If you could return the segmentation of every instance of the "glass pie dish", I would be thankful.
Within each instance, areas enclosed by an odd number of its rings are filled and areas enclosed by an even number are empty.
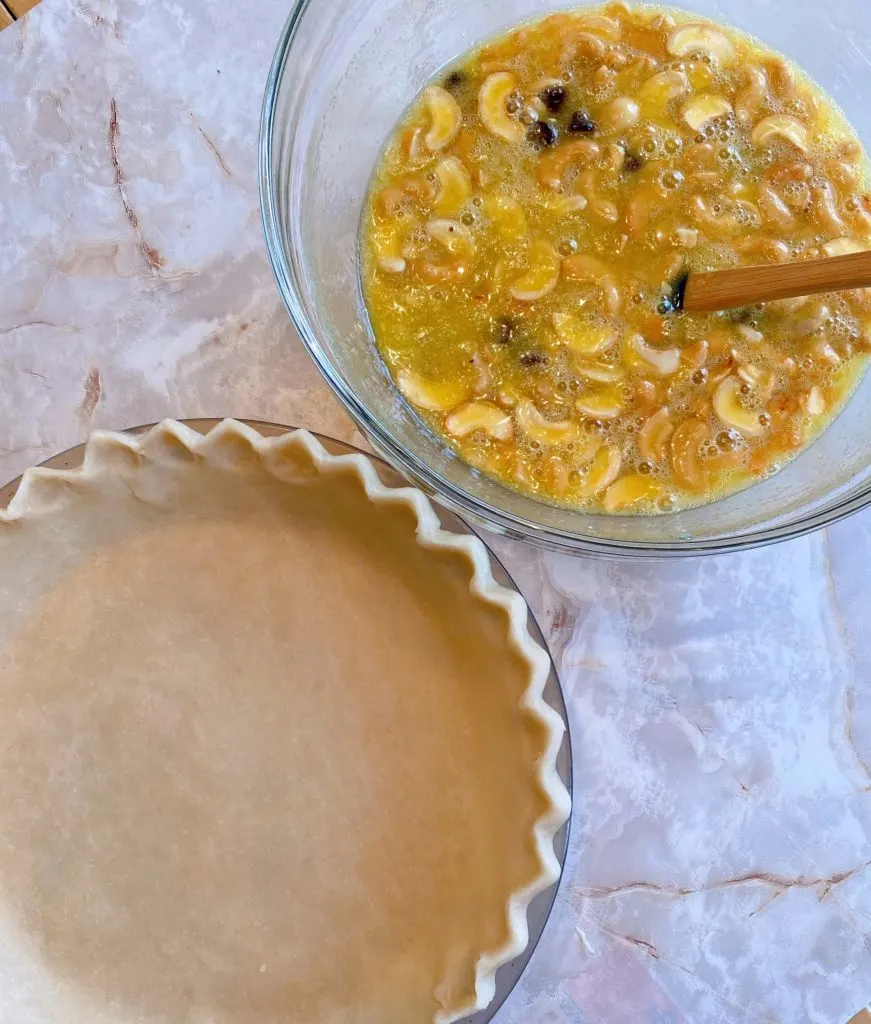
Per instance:
[[[148,614],[167,609],[167,594],[155,580],[152,581],[144,562],[138,562],[139,568],[102,576],[96,588],[86,582],[80,587],[81,580],[93,571],[102,572],[117,557],[123,560],[139,551],[140,542],[150,544],[157,537],[172,545],[180,530],[192,528],[194,536],[200,539],[183,543],[187,551],[193,551],[201,542],[208,547],[213,530],[229,524],[231,531],[225,538],[224,553],[232,549],[246,548],[245,572],[259,595],[271,593],[268,603],[272,608],[281,608],[284,617],[280,632],[284,642],[293,642],[291,601],[286,594],[276,605],[274,598],[278,591],[271,586],[263,569],[252,569],[250,537],[269,535],[269,557],[273,562],[280,539],[292,535],[301,523],[314,521],[309,517],[312,501],[319,502],[318,528],[307,534],[308,550],[324,543],[320,527],[334,512],[340,517],[351,515],[352,534],[358,536],[369,506],[376,508],[378,524],[388,519],[395,526],[398,521],[412,538],[414,548],[403,557],[403,566],[411,565],[414,550],[426,549],[428,559],[432,550],[449,551],[451,560],[463,552],[474,550],[476,577],[462,585],[469,592],[469,600],[476,602],[482,597],[486,605],[491,594],[498,590],[498,627],[504,632],[510,626],[514,631],[506,644],[503,637],[497,643],[510,659],[510,651],[519,651],[522,655],[517,663],[520,677],[530,679],[530,689],[524,698],[529,700],[528,706],[533,709],[541,693],[542,705],[535,712],[534,735],[544,737],[551,722],[553,741],[535,765],[536,778],[542,764],[542,806],[533,801],[531,813],[536,815],[534,847],[543,853],[541,875],[536,875],[534,883],[511,894],[511,926],[508,930],[512,944],[489,960],[485,954],[477,960],[490,971],[485,984],[475,975],[477,1006],[485,1006],[471,1017],[462,1019],[484,1024],[496,1013],[523,970],[539,939],[554,903],[560,873],[565,862],[569,825],[568,820],[568,793],[571,787],[571,743],[568,734],[565,706],[556,672],[545,646],[543,636],[526,605],[519,598],[514,584],[498,560],[477,541],[463,522],[445,510],[438,513],[438,519],[421,495],[404,486],[404,480],[386,465],[352,447],[321,437],[314,439],[302,432],[288,433],[288,428],[248,421],[244,426],[228,421],[190,420],[181,425],[167,421],[164,424],[140,428],[125,433],[94,435],[88,445],[80,445],[43,463],[39,469],[0,488],[0,510],[5,510],[17,493],[16,501],[10,507],[10,518],[3,521],[11,526],[6,532],[5,557],[9,558],[13,577],[22,564],[27,565],[26,575],[20,578],[28,581],[19,592],[13,579],[10,592],[19,603],[16,607],[30,606],[21,623],[17,612],[7,618],[11,633],[4,634],[3,640],[11,665],[27,666],[35,648],[17,642],[31,627],[28,623],[41,622],[40,600],[52,600],[55,585],[76,587],[80,600],[69,600],[69,593],[61,600],[65,607],[79,609],[93,597],[101,607],[108,607],[114,616],[120,604],[130,597],[130,586],[141,587],[134,602],[141,613],[140,629],[124,629],[125,636],[145,636],[147,647],[166,651],[173,646],[172,631],[155,645],[155,635],[162,630],[141,625]],[[136,978],[154,976],[149,968],[144,973],[134,969],[135,964],[151,963],[151,953],[147,942],[143,948],[131,939],[130,948],[133,951],[121,970],[105,972],[102,962],[101,918],[78,912],[89,900],[74,902],[78,910],[69,911],[66,924],[57,932],[67,937],[52,947],[51,963],[71,971],[75,978],[100,977],[100,984],[93,987],[92,996],[99,991],[109,996],[110,1001],[117,999],[132,1006],[145,1005],[158,990],[150,980],[143,989]],[[118,665],[125,657],[123,644],[109,627],[94,630],[94,636],[82,643],[90,663],[93,662],[93,676],[90,669],[80,673],[74,668],[70,669],[75,678],[83,678],[84,694],[105,693],[108,686],[115,694],[113,707],[128,706],[124,703],[131,699],[135,704],[144,687],[150,694],[173,693],[172,711],[162,698],[154,698],[160,710],[158,731],[163,734],[174,727],[170,724],[191,713],[185,704],[184,686],[169,681],[173,669],[164,664],[158,654],[153,662],[154,673],[144,665],[150,657],[137,658],[136,685],[131,689]],[[128,763],[125,756],[112,748],[112,729],[105,730],[102,717],[97,713],[97,719],[90,719],[90,698],[74,692],[74,685],[51,690],[56,675],[41,665],[22,668],[28,679],[21,689],[27,707],[35,688],[50,680],[40,706],[40,735],[47,736],[57,720],[52,709],[57,710],[52,694],[63,693],[66,701],[81,699],[79,719],[71,743],[86,743],[92,754],[82,765],[78,783],[73,785],[77,794],[95,792],[101,777],[100,758],[105,756],[112,767],[112,777],[116,772],[130,780],[147,774],[150,755],[143,761],[136,757]],[[232,785],[228,788],[220,781],[224,731],[214,731],[218,705],[233,692],[233,686],[223,685],[214,666],[208,672],[205,687],[193,687],[200,694],[213,685],[209,714],[195,715],[200,720],[193,739],[181,747],[200,751],[195,756],[197,764],[210,764],[209,793],[223,793],[224,807],[219,814],[204,811],[203,825],[209,836],[210,864],[227,835],[225,825],[233,817],[230,844],[233,862],[242,864],[243,886],[247,892],[251,880],[244,867],[245,857],[238,852],[245,848],[243,836],[248,834],[248,819],[256,802],[252,796],[241,802],[246,809],[237,821],[230,808],[239,806],[234,802]],[[166,985],[161,991],[160,1001],[180,1007],[185,1001],[192,977],[204,1004],[220,1003],[235,1020],[237,1014],[229,1008],[233,1005],[232,987],[238,983],[249,992],[250,964],[231,980],[226,972],[217,981],[212,973],[214,957],[207,950],[209,939],[195,924],[202,916],[202,901],[187,906],[184,901],[170,900],[171,916],[177,912],[187,921],[184,931],[196,952],[192,967],[178,948],[170,955],[179,970],[166,970]],[[264,682],[265,651],[276,649],[268,638],[259,647],[238,615],[239,607],[256,610],[245,622],[264,622],[269,618],[269,607],[255,600],[241,600],[237,588],[223,588],[215,583],[215,567],[212,559],[204,559],[202,551],[192,555],[192,561],[183,578],[207,580],[206,587],[231,596],[234,618],[239,626],[236,634],[246,648],[250,645],[260,653],[249,659],[250,648],[245,655],[246,666],[251,661],[243,676],[246,694],[258,694],[256,705],[263,711],[272,695],[280,695],[283,708],[295,701],[295,714],[302,715],[302,703],[305,703],[305,670],[300,669],[292,696],[271,683],[257,692],[254,688]],[[165,929],[164,934],[174,935],[178,928],[161,913],[146,925],[138,918],[139,899],[134,900],[134,907],[125,903],[127,891],[118,874],[118,865],[135,859],[132,854],[116,860],[112,851],[115,843],[137,845],[130,838],[130,830],[123,824],[114,832],[114,827],[94,827],[93,834],[101,838],[94,840],[91,863],[102,867],[87,873],[104,898],[128,909],[117,916],[138,921],[143,931]],[[196,596],[182,597],[182,606],[170,609],[170,620],[179,624],[181,642],[169,662],[176,665],[187,665],[183,673],[193,671],[186,661],[185,650],[202,650],[201,638],[209,638],[217,607],[206,602],[208,608]],[[281,764],[275,749],[269,752],[265,744],[265,729],[251,729],[251,716],[241,713],[232,696],[229,696],[232,720],[238,725],[238,733],[234,733],[232,777],[256,763],[243,750],[246,735],[254,735],[257,750],[267,750],[265,764],[254,770],[262,781],[270,779],[269,770],[263,767]],[[57,642],[61,651],[64,666],[74,663],[78,640],[83,635],[82,620],[72,619],[72,633],[78,639],[71,641],[66,636],[70,624],[56,606],[49,613],[51,640],[44,636],[36,646],[42,653]],[[346,591],[353,581],[363,579],[363,586],[368,597],[374,592],[371,571],[366,579],[358,571],[362,567],[382,564],[367,562],[367,556],[360,553],[370,549],[342,543],[332,550],[338,554]],[[448,776],[443,767],[452,764],[460,771],[469,771],[462,743],[451,745],[451,736],[456,735],[447,730],[436,748],[439,781],[443,782]],[[319,821],[323,816],[323,798],[340,768],[341,755],[313,763],[311,775],[317,779],[316,791],[320,794],[314,802]],[[387,790],[388,773],[374,754],[365,753],[353,768],[355,776],[371,771],[373,775],[367,786],[378,789],[384,800]],[[281,1000],[305,998],[301,994],[314,976],[308,974],[308,967],[298,974],[285,965]],[[149,825],[149,835],[172,836],[171,844],[177,844],[176,826],[164,816],[173,799],[147,801],[149,807],[161,808],[159,816]],[[150,880],[150,868],[140,864],[133,872],[137,873],[137,891],[153,882],[162,892],[172,888],[179,876],[170,865],[168,874],[159,874]],[[330,732],[341,730],[341,711],[330,698],[324,704],[329,670],[318,676],[317,698],[326,709]],[[284,550],[280,563],[296,567],[287,576],[302,578],[307,609],[313,603],[312,581],[303,561]],[[285,785],[258,784],[270,820],[280,820],[282,815],[275,816],[275,807],[286,807],[280,795],[289,791]],[[40,888],[40,907],[51,920],[58,908],[51,879],[64,878],[48,870],[44,873],[45,886]],[[40,790],[42,803],[51,804],[61,817],[71,808],[63,784],[58,790],[50,787]],[[401,707],[418,706],[425,689],[422,675],[416,679],[415,698],[403,705],[402,699],[391,704],[391,723],[406,720]],[[148,714],[130,711],[125,750],[134,751],[138,742],[133,737],[138,728],[147,729]],[[293,947],[293,934],[285,935],[277,941],[273,932],[271,942],[259,949],[256,964],[267,955],[267,946],[277,958]],[[405,869],[399,849],[408,849],[401,843],[386,859],[392,887]],[[147,507],[147,527],[140,532],[140,526],[116,517],[125,503],[131,503],[137,517]],[[511,774],[510,757],[498,759],[498,776],[513,780],[506,784],[522,795],[523,781]],[[367,837],[358,836],[359,849],[366,849],[366,863],[386,862],[375,851],[370,836],[381,826],[374,824]],[[7,716],[7,733],[3,736],[10,750],[27,733],[29,716],[25,713],[23,733],[16,732],[12,714]],[[311,894],[320,914],[321,908],[329,905],[330,880],[322,878]],[[28,779],[41,786],[37,773],[26,771],[17,776],[18,768],[10,770],[10,762],[4,763],[4,771],[9,770],[7,778],[10,794],[17,784],[15,780]],[[81,806],[76,803],[75,815],[102,814],[106,801],[102,798],[91,804],[84,797]],[[105,662],[94,652],[95,637],[101,635],[114,638],[110,641],[113,653]],[[274,502],[284,499],[279,520],[271,519],[267,510],[254,526],[250,510],[255,507],[274,510],[278,507]],[[147,564],[157,567],[158,578],[162,578],[167,566],[177,565],[178,559],[147,556]],[[25,835],[18,830],[21,823],[12,810],[2,824],[7,837]],[[300,865],[297,864],[297,874],[289,867],[292,858],[286,850],[281,859],[290,872],[287,885],[299,884],[300,877],[314,879],[314,874],[300,875]],[[408,760],[403,760],[399,792],[412,792],[425,781],[418,776],[415,785],[408,787]],[[45,534],[34,540],[37,531],[47,528],[54,538],[64,531],[64,523],[72,530],[64,539],[53,549]],[[231,915],[235,906],[228,875],[225,871],[221,899],[227,899],[226,913]],[[270,844],[281,846],[281,836],[258,832],[257,849],[268,849]],[[330,544],[318,548],[318,573],[323,579],[329,579],[326,563]],[[310,640],[312,621],[309,620],[304,644],[296,646],[301,664],[306,658],[305,645],[313,646],[316,658],[319,644]],[[189,775],[183,765],[173,777],[184,777],[187,781],[182,788],[199,785],[199,768]],[[27,546],[32,543],[40,552],[54,552],[47,555],[42,569],[37,566],[38,559],[27,560]],[[182,503],[192,501],[186,507],[192,515],[184,515],[182,519],[175,519],[172,510],[174,494]],[[428,953],[419,950],[408,953],[417,960],[413,974],[420,970],[427,972]],[[437,703],[444,704],[445,682],[450,672],[437,672]],[[450,1007],[444,1016],[456,1021],[468,1005],[467,1000]],[[484,719],[488,740],[499,728],[497,714]],[[300,834],[306,833],[301,823],[305,815],[302,803],[297,806],[298,815],[284,818],[293,821]],[[385,996],[377,985],[368,986],[366,998],[376,1004]],[[391,532],[388,549],[393,551],[402,545],[402,530]],[[354,826],[348,818],[341,822],[342,836],[353,837]],[[330,989],[342,990],[338,979],[342,972],[335,968],[330,976]],[[409,530],[408,509],[422,512],[414,529]],[[279,725],[281,750],[288,744],[288,733],[294,731]],[[410,866],[414,878],[421,868],[421,861],[413,857],[404,863]],[[488,642],[486,626],[474,639],[483,650]],[[83,957],[69,957],[66,942],[75,950],[91,950]],[[300,777],[285,767],[276,769],[284,780]],[[400,585],[403,600],[406,603],[411,590],[407,578]],[[94,626],[94,619],[102,613],[95,611],[93,615],[85,613],[86,631]],[[10,675],[7,697],[12,708],[15,674]],[[141,793],[133,782],[125,792],[130,801],[135,801],[135,793]],[[240,964],[247,956],[241,952],[243,943],[231,959],[234,964]],[[178,845],[173,845],[173,856],[166,858],[167,865],[178,864]],[[242,902],[250,909],[241,915],[247,921],[248,912],[255,914],[253,897]],[[212,632],[205,647],[213,651],[220,643]],[[278,670],[281,681],[289,677],[283,657]],[[306,871],[322,860],[320,853],[306,861]],[[379,525],[370,521],[367,530],[367,538],[379,532]],[[461,735],[469,735],[469,717],[462,717]],[[437,997],[446,1000],[460,998],[447,989]],[[511,672],[504,678],[504,693],[511,693]],[[464,797],[470,794],[467,775],[461,777]],[[277,893],[287,891],[280,883],[268,899],[280,899]],[[327,603],[331,617],[338,609],[332,596]],[[281,524],[275,536],[270,534],[267,522]],[[432,731],[432,713],[425,715],[425,730]],[[456,609],[456,590],[448,606],[452,617]],[[445,919],[451,917],[443,897],[437,905],[444,910]],[[178,594],[183,588],[177,576],[171,592]],[[486,870],[499,874],[490,858],[486,859]],[[429,579],[430,573],[416,571],[415,580]],[[277,960],[269,966],[277,975],[283,974]],[[361,934],[361,914],[357,914],[355,934]],[[370,947],[378,957],[383,946],[377,942]],[[546,808],[552,792],[556,797],[551,809],[554,815]],[[334,645],[330,645],[330,664],[337,658]],[[29,923],[41,935],[41,915],[36,923]],[[209,755],[203,759],[203,744],[211,744]],[[233,663],[233,656],[219,655],[225,664]],[[468,709],[462,715],[469,716],[472,706],[459,701],[459,705]],[[318,776],[325,762],[331,765],[330,771]],[[232,473],[233,487],[228,489],[226,473]],[[428,566],[439,577],[441,570],[429,561]],[[347,745],[354,730],[347,731],[342,742]],[[488,747],[479,737],[473,741],[476,747]],[[367,627],[375,636],[379,632],[367,619]],[[354,703],[347,693],[339,704]],[[415,934],[421,933],[419,921],[412,923]],[[204,577],[199,571],[208,561],[209,570]],[[234,934],[244,934],[246,925],[240,924]],[[27,872],[22,875],[22,888],[27,890]],[[391,929],[398,927],[398,916],[391,918]],[[108,675],[101,675],[101,665],[109,665]],[[355,619],[359,605],[352,608],[349,618]],[[287,913],[279,913],[278,920],[287,923]],[[403,1001],[404,982],[396,988]],[[353,970],[349,976],[352,987],[357,984]],[[152,750],[153,736],[142,749]],[[126,580],[117,591],[114,588],[119,578]],[[503,923],[504,904],[496,918]],[[461,875],[450,875],[456,887]],[[355,839],[349,838],[348,848],[355,849]],[[306,944],[316,941],[311,934],[306,935]],[[14,999],[18,982],[11,980]],[[437,617],[434,604],[430,609],[430,617]],[[259,935],[266,917],[258,920]],[[500,686],[504,676],[493,673]],[[258,998],[266,1000],[268,995],[265,989]],[[210,490],[214,482],[220,480],[217,490]],[[357,675],[356,659],[353,679],[364,678]],[[312,735],[312,728],[304,729],[306,737]],[[354,1013],[360,1012],[354,995]],[[356,963],[355,955],[343,961]],[[60,887],[68,892],[71,887],[62,883]],[[349,636],[355,636],[353,625],[348,631]],[[289,846],[297,850],[297,838]],[[513,877],[509,868],[503,877]],[[384,564],[384,576],[391,575]],[[527,652],[532,652],[531,660],[526,661]],[[517,811],[523,802],[511,806]],[[474,815],[468,821],[482,821]],[[209,891],[205,881],[201,892]],[[106,598],[106,593],[115,594],[115,598]],[[276,716],[275,707],[267,715]],[[196,839],[191,849],[199,849]],[[495,806],[506,806],[497,799]],[[9,809],[16,801],[10,797]],[[111,821],[116,821],[116,815],[110,813]],[[72,471],[63,474],[48,471]],[[351,645],[359,644],[359,635]],[[423,829],[423,817],[417,825]],[[295,906],[302,905],[296,896]],[[509,723],[514,721],[513,715],[508,716]],[[14,850],[16,842],[7,844]],[[397,647],[392,644],[393,658]],[[548,848],[552,841],[553,856]],[[391,1005],[388,1000],[380,1008]],[[434,942],[429,949],[438,949]],[[518,638],[518,646],[514,646],[514,639]],[[197,830],[191,825],[191,835]],[[356,877],[354,869],[348,875]],[[461,985],[455,991],[463,993]],[[65,505],[68,496],[72,503]],[[338,527],[335,536],[342,534]],[[34,605],[34,594],[39,595]],[[365,715],[356,718],[359,723]],[[211,936],[212,928],[205,931]],[[277,882],[267,881],[267,886]],[[419,800],[419,793],[412,798]]]
[[[325,6],[299,0],[282,33],[267,84],[260,136],[261,203],[268,251],[283,300],[306,347],[331,388],[379,452],[436,499],[465,518],[509,536],[576,553],[652,558],[733,551],[792,538],[837,521],[871,502],[869,381],[862,382],[840,418],[806,451],[775,474],[741,492],[711,504],[663,516],[601,515],[550,505],[512,490],[472,469],[429,431],[395,388],[374,345],[361,299],[358,275],[358,226],[368,181],[385,139],[410,100],[437,70],[472,45],[520,21],[577,4],[533,4],[525,0],[417,6],[382,0],[370,5],[348,0]],[[871,115],[861,102],[861,85],[869,70],[865,50],[871,34],[871,11],[840,3],[826,9],[809,2],[794,4],[776,0],[762,7],[740,0],[725,9],[713,0],[686,0],[683,9],[732,24],[797,62],[836,100],[862,139],[871,135]]]

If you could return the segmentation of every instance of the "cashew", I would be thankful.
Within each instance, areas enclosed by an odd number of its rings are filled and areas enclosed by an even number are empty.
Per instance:
[[[779,137],[789,142],[802,152],[806,152],[809,145],[808,131],[804,124],[796,119],[787,115],[776,114],[764,118],[755,125],[751,133],[751,139],[756,148],[765,148],[774,140]]]
[[[588,204],[587,198],[582,195],[572,195],[551,199],[547,203],[547,208],[552,212],[558,216],[569,216],[583,211],[587,208]]]
[[[847,234],[846,226],[837,208],[837,196],[831,183],[823,181],[811,190],[815,213],[820,224],[828,231],[838,236],[843,236]]]
[[[474,254],[474,241],[468,229],[458,221],[449,219],[437,219],[426,222],[425,229],[428,236],[446,249],[454,258],[446,263],[438,263],[427,260],[415,260],[415,271],[424,280],[431,283],[462,280],[468,272],[471,259]]]
[[[715,146],[710,142],[694,143],[685,150],[680,160],[681,166],[687,171],[712,170],[718,166]]]
[[[729,37],[709,23],[690,23],[682,23],[670,33],[667,44],[668,51],[672,56],[683,57],[700,52],[708,54],[722,64],[730,62],[735,57],[735,49]]]
[[[642,84],[638,92],[638,97],[645,119],[661,117],[665,115],[669,102],[688,91],[689,83],[685,72],[669,69],[655,74]]]
[[[403,273],[407,267],[407,261],[402,256],[380,256],[378,259],[378,266],[386,272],[393,273]]]
[[[640,504],[651,504],[662,492],[662,484],[656,479],[640,474],[627,474],[610,485],[606,491],[602,501],[603,506],[606,511],[611,513],[624,510]]]
[[[854,190],[858,185],[861,174],[861,169],[855,165],[842,161],[833,161],[827,161],[826,167],[829,177],[844,188],[848,190]]]
[[[668,442],[674,430],[674,426],[670,421],[668,407],[662,407],[649,417],[638,431],[637,442],[639,451],[643,458],[652,463],[657,463],[664,459]]]
[[[473,366],[475,373],[474,394],[480,395],[489,390],[492,382],[490,370],[490,364],[481,351],[476,351],[468,362]]]
[[[867,247],[859,244],[853,238],[841,237],[824,244],[823,249],[828,257],[832,257],[866,251]]]
[[[759,255],[772,262],[779,263],[788,261],[790,257],[790,251],[788,245],[780,239],[752,237],[734,242],[737,250],[743,254],[752,255]]]
[[[571,460],[574,466],[581,466],[590,462],[600,449],[602,445],[602,439],[599,433],[582,431],[572,443]]]
[[[769,309],[783,316],[792,316],[804,307],[809,301],[807,297],[796,297],[770,301],[768,305]]]
[[[441,382],[426,380],[412,370],[402,369],[397,373],[396,381],[400,391],[414,406],[431,411],[447,411],[455,407],[468,397],[468,386],[457,382]]]
[[[601,64],[593,74],[593,84],[597,91],[602,95],[606,94],[611,92],[615,83],[617,78],[617,74],[615,70],[605,64]]]
[[[515,413],[518,426],[523,433],[532,440],[540,444],[548,446],[558,444],[566,443],[575,439],[578,433],[577,425],[570,420],[552,421],[546,419],[529,399],[521,399],[518,404]]]
[[[757,194],[758,204],[764,218],[772,227],[784,231],[792,231],[795,226],[795,217],[774,189],[765,184],[759,184]]]
[[[453,410],[445,419],[445,430],[454,437],[462,438],[478,430],[497,440],[509,440],[514,432],[510,415],[494,403],[480,400],[466,403]]]
[[[584,356],[597,355],[613,345],[617,338],[617,331],[607,327],[592,327],[582,322],[570,315],[556,312],[552,314],[552,321],[559,341],[574,352]]]
[[[735,102],[735,112],[739,123],[746,126],[754,121],[763,107],[768,97],[768,86],[766,73],[764,68],[758,65],[748,65],[744,70],[747,86],[738,93]]]
[[[813,177],[813,167],[805,161],[792,162],[773,165],[765,175],[778,184],[788,184],[805,183]]]
[[[810,347],[810,351],[813,357],[819,361],[828,363],[832,366],[838,366],[841,362],[841,358],[829,342],[824,338],[816,342]]]
[[[662,206],[662,201],[656,189],[650,185],[642,185],[634,190],[626,204],[625,217],[626,227],[632,237],[638,238],[645,232],[654,209]]]
[[[648,81],[658,70],[659,62],[650,54],[643,54],[634,59],[624,74],[625,79],[632,81],[634,87],[632,90],[640,101],[638,92],[644,82]]]
[[[656,32],[660,32],[664,29],[672,29],[676,24],[675,19],[672,15],[664,13],[659,12],[649,15],[647,26]]]
[[[717,387],[713,397],[714,410],[719,418],[727,427],[731,427],[748,436],[759,436],[765,432],[765,427],[760,421],[759,414],[743,407],[739,402],[738,398],[741,382],[737,376],[727,376]]]
[[[601,61],[608,51],[608,46],[601,38],[589,32],[580,32],[572,39],[569,45],[573,48],[575,58],[596,62]]]
[[[629,343],[631,350],[646,367],[653,370],[660,375],[664,376],[676,373],[680,366],[680,351],[676,348],[661,350],[655,349],[647,345],[640,333],[631,337]]]
[[[709,385],[713,385],[717,384],[727,377],[735,369],[735,361],[734,356],[730,354],[728,357],[714,362],[708,369],[708,381]]]
[[[374,237],[373,249],[377,266],[382,270],[388,273],[395,274],[403,273],[407,267],[407,261],[405,257],[404,245],[406,240],[407,228],[402,221],[391,221],[381,227]]]
[[[471,256],[474,252],[474,241],[470,232],[466,226],[455,220],[449,219],[434,219],[426,222],[425,229],[428,235],[451,252],[459,252]]]
[[[688,419],[676,428],[671,438],[671,464],[676,477],[682,486],[693,491],[701,491],[705,486],[707,475],[700,459],[700,449],[706,439],[707,433],[705,425],[697,419]]]
[[[762,217],[759,207],[755,204],[746,200],[738,199],[732,201],[730,215],[740,230],[744,231],[761,229]]]
[[[598,172],[590,168],[582,174],[579,184],[580,188],[588,203],[588,210],[591,215],[606,224],[613,224],[618,220],[619,214],[616,206],[613,202],[603,199],[597,194]]]
[[[854,141],[849,139],[841,143],[834,158],[830,159],[827,163],[830,177],[839,184],[850,190],[856,189],[862,177],[863,154],[861,148]]]
[[[681,354],[681,358],[692,368],[698,370],[705,366],[708,356],[710,347],[707,339],[701,339],[696,342],[682,349]]]
[[[795,323],[792,328],[792,333],[797,337],[807,337],[815,333],[828,323],[831,314],[828,306],[823,303],[816,303],[811,308],[811,313]]]
[[[512,283],[509,289],[511,296],[519,301],[531,302],[541,298],[553,291],[558,282],[560,274],[560,257],[549,241],[540,238],[531,244],[529,256],[529,269]]]
[[[440,86],[430,86],[424,92],[424,99],[427,105],[431,120],[431,125],[424,138],[425,145],[432,153],[443,149],[453,141],[460,129],[462,118],[462,112],[457,102],[449,92]]]
[[[605,130],[609,130],[615,133],[621,133],[638,122],[640,114],[639,105],[635,100],[625,96],[615,98],[604,106],[600,112],[599,117],[600,124]]]
[[[682,115],[685,122],[693,131],[699,131],[710,121],[732,113],[732,106],[726,99],[720,96],[711,94],[704,94],[694,98],[683,108]]]
[[[716,228],[720,227],[720,222],[718,218],[709,207],[707,201],[699,195],[695,195],[690,198],[689,207],[696,220],[704,226],[708,226]]]
[[[854,228],[856,228],[866,236],[871,235],[871,208],[868,195],[861,196],[853,209],[849,210],[848,217],[853,223]]]
[[[536,170],[536,176],[539,184],[558,192],[563,186],[562,179],[570,167],[589,165],[598,159],[601,151],[599,145],[592,140],[582,139],[569,142],[540,157]]]
[[[563,260],[562,268],[563,274],[567,279],[582,281],[591,281],[601,289],[608,312],[612,314],[619,313],[621,306],[620,294],[615,279],[611,275],[610,269],[598,258],[587,254],[576,254]]]
[[[512,143],[522,142],[525,132],[522,124],[508,113],[507,104],[510,94],[516,90],[516,77],[509,72],[502,71],[489,75],[480,88],[478,96],[478,109],[480,120],[490,132]]]
[[[775,379],[771,370],[761,368],[753,364],[739,364],[736,371],[739,378],[745,383],[756,390],[763,398],[769,397],[775,383]]]
[[[841,142],[838,148],[838,155],[840,158],[857,165],[861,164],[863,160],[863,151],[861,145],[854,139],[847,139]]]
[[[621,368],[612,364],[602,363],[584,363],[578,362],[575,366],[576,372],[581,376],[598,383],[617,383],[623,380],[625,375]]]
[[[439,189],[435,202],[435,211],[444,216],[456,215],[468,200],[471,194],[471,178],[468,171],[462,161],[453,155],[440,160],[434,169],[439,182]]]
[[[804,402],[806,410],[809,415],[816,416],[820,415],[825,411],[826,407],[825,399],[819,387],[814,386],[807,395]]]
[[[699,233],[697,229],[680,227],[675,230],[675,238],[677,243],[685,248],[694,248],[698,245],[699,237]]]
[[[583,415],[596,420],[614,419],[622,412],[623,402],[620,392],[612,387],[604,387],[596,391],[584,394],[577,398],[575,402],[576,409]]]
[[[401,149],[403,157],[408,164],[416,164],[428,159],[428,155],[423,150],[423,141],[424,133],[422,127],[418,126],[409,129],[404,132],[401,138]]]
[[[784,98],[790,98],[796,91],[796,84],[794,72],[788,63],[783,58],[775,57],[768,60],[767,65],[771,82],[777,94]]]
[[[648,412],[657,405],[660,399],[658,385],[649,380],[641,379],[636,382],[634,392],[634,402],[639,412]]]
[[[591,497],[607,488],[618,476],[622,462],[621,452],[615,447],[611,446],[606,446],[599,449],[589,468],[581,489],[581,496],[586,497]]]
[[[578,26],[583,28],[587,32],[600,37],[610,42],[617,42],[621,39],[622,28],[619,22],[609,17],[601,15],[586,15],[578,20]]]
[[[409,206],[410,202],[414,200],[426,204],[432,197],[432,190],[428,182],[420,176],[415,174],[406,174],[391,184],[379,190],[375,197],[375,211],[381,219],[389,220],[394,218]]]
[[[527,219],[522,207],[516,200],[498,193],[494,193],[484,196],[484,210],[495,226],[498,232],[503,238],[519,240],[528,234],[528,226]]]
[[[667,254],[664,258],[652,264],[650,278],[656,282],[655,286],[664,296],[672,293],[672,283],[685,268],[685,259],[682,254],[673,252]]]
[[[374,198],[374,206],[377,216],[383,220],[392,219],[406,207],[409,199],[404,190],[396,185],[388,185],[378,191]]]
[[[745,233],[749,230],[758,230],[761,225],[761,213],[756,205],[745,200],[732,200],[720,199],[719,204],[723,209],[721,213],[715,213],[704,198],[699,195],[693,195],[690,200],[690,210],[699,222],[714,233],[716,239],[717,234],[730,236]]]
[[[620,173],[624,167],[626,155],[625,148],[620,144],[615,142],[611,142],[606,146],[605,163],[605,167],[611,174],[616,175]]]
[[[687,179],[687,184],[692,187],[705,191],[722,190],[725,186],[725,181],[723,175],[714,171],[700,171],[689,175]]]

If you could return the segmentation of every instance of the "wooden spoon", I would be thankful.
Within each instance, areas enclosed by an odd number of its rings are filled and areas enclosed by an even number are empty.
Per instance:
[[[690,312],[706,312],[751,305],[774,300],[871,286],[871,250],[834,257],[790,263],[743,267],[690,274],[675,290],[674,307]]]

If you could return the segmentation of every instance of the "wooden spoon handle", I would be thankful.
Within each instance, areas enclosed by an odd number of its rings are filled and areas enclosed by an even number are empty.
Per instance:
[[[681,307],[688,312],[706,312],[756,304],[761,302],[833,291],[871,286],[871,250],[834,257],[791,263],[744,267],[690,274],[684,287]]]

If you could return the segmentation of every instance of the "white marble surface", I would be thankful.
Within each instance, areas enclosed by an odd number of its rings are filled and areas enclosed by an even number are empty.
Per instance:
[[[671,564],[600,563],[541,554],[520,545],[497,543],[551,639],[570,706],[576,763],[574,820],[569,870],[554,918],[522,984],[498,1018],[504,1024],[843,1022],[871,998],[871,515],[866,514],[817,536],[753,554]],[[306,425],[353,441],[356,432],[321,384],[290,327],[273,286],[261,239],[256,190],[256,133],[262,88],[273,45],[287,10],[286,0],[257,0],[235,7],[209,0],[187,3],[146,0],[45,0],[33,14],[0,36],[0,476],[4,479],[83,438],[91,426],[122,426],[173,416],[247,416]]]

